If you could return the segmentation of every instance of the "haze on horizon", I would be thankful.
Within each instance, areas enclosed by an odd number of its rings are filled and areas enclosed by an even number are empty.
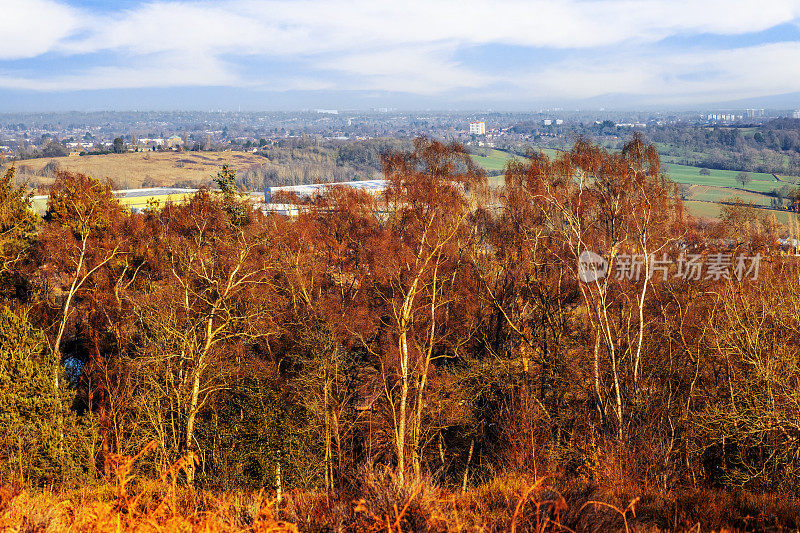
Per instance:
[[[360,0],[254,0],[198,1],[0,0],[4,37],[0,53],[0,112],[41,110],[202,109],[267,110],[323,107],[364,109],[374,107],[473,109],[524,109],[538,106],[649,107],[694,108],[736,102],[750,105],[796,107],[800,106],[800,0],[773,0],[759,3],[743,0],[582,0],[393,2]]]

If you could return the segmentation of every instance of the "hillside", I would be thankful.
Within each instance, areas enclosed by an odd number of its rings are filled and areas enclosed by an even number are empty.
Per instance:
[[[131,152],[122,154],[91,155],[76,157],[42,158],[21,161],[17,163],[18,177],[28,180],[32,185],[47,186],[53,182],[53,169],[85,173],[96,178],[108,178],[114,183],[116,188],[136,188],[152,186],[199,185],[209,182],[223,164],[227,164],[239,173],[252,169],[267,161],[263,156],[247,152]]]
[[[237,173],[237,185],[244,191],[261,191],[265,185],[291,185],[372,179],[379,176],[381,168],[381,154],[387,151],[408,148],[405,142],[392,139],[373,139],[351,143],[335,141],[314,142],[308,139],[289,138],[261,148],[257,153],[240,151],[128,152],[130,153],[30,159],[19,161],[17,178],[35,187],[45,188],[53,183],[55,171],[60,170],[85,173],[99,179],[111,179],[116,189],[124,189],[159,186],[197,187],[209,184],[222,165],[227,165]]]

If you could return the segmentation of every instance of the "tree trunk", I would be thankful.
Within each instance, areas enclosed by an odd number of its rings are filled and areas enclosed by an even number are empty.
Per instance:
[[[211,316],[207,319],[206,328],[206,336],[204,346],[196,365],[194,372],[191,396],[186,427],[185,450],[185,454],[189,454],[193,449],[195,421],[198,409],[201,376],[207,355],[210,350],[212,343],[212,329],[215,312],[212,310]],[[195,463],[190,461],[187,467],[187,482],[189,486],[193,486],[195,477]]]
[[[639,321],[639,331],[637,349],[634,362],[633,385],[633,396],[635,401],[638,395],[638,385],[640,361],[643,347],[644,337],[644,306],[650,275],[650,260],[645,247],[645,259],[644,266],[646,271],[644,282],[638,303]]]
[[[428,370],[431,364],[435,339],[435,321],[436,299],[438,266],[438,262],[434,269],[432,283],[432,293],[430,307],[430,316],[431,322],[425,360],[421,371],[421,375],[416,397],[416,409],[415,409],[412,441],[413,457],[413,464],[415,475],[419,476],[421,472],[421,452],[419,449],[419,444],[421,437],[422,418],[424,405],[424,392],[427,384]]]
[[[187,422],[185,446],[185,453],[188,454],[193,448],[194,429],[199,395],[200,379],[200,371],[197,369],[194,377],[188,417]],[[193,487],[195,476],[195,467],[192,461],[187,467],[187,484]]]
[[[110,480],[110,454],[109,431],[108,413],[103,399],[101,399],[100,414],[100,426],[103,460],[103,475],[105,480]]]
[[[404,330],[400,336],[400,355],[401,377],[402,382],[401,387],[401,394],[399,410],[400,411],[397,425],[396,438],[396,444],[398,464],[398,475],[402,484],[405,479],[405,447],[406,433],[407,411],[407,404],[409,385],[409,361],[407,341],[407,334]]]
[[[461,491],[463,494],[466,490],[468,479],[469,467],[473,453],[474,447],[474,439],[472,439],[469,450],[463,478]]]
[[[53,377],[54,391],[58,400],[57,420],[58,432],[58,446],[61,465],[63,471],[63,444],[64,440],[63,419],[63,415],[60,388],[60,375],[61,352],[60,348],[70,311],[71,302],[79,284],[78,279],[82,271],[86,252],[86,238],[83,238],[81,251],[78,264],[64,307],[56,338],[53,347],[55,354],[55,364]]]
[[[276,462],[275,470],[276,490],[276,513],[278,508],[278,507],[282,500],[282,486],[281,463],[279,458]]]
[[[324,421],[325,443],[325,457],[324,461],[325,473],[325,481],[326,491],[329,492],[332,487],[332,460],[331,427],[331,421],[329,401],[329,383],[326,369],[325,380],[323,388],[324,404]]]
[[[19,478],[20,487],[24,487],[24,472],[23,468],[22,437],[21,433],[17,436],[18,454]]]
[[[334,437],[336,443],[337,453],[337,473],[341,473],[343,468],[343,458],[341,440],[341,436],[339,426],[339,418],[338,413],[334,411],[332,414],[332,422],[333,424],[332,429]],[[333,472],[331,472],[333,483]]]

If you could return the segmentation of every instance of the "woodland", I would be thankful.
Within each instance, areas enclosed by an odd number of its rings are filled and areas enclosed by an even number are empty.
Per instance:
[[[796,530],[800,525],[800,275],[797,257],[777,239],[800,234],[795,221],[785,227],[748,205],[726,205],[719,221],[697,220],[684,211],[676,186],[663,175],[655,148],[636,136],[613,153],[583,138],[553,160],[541,153],[507,163],[504,186],[493,190],[464,147],[420,138],[407,150],[385,152],[381,160],[388,187],[380,196],[336,186],[310,201],[296,218],[263,213],[237,192],[235,175],[221,171],[217,190],[202,189],[185,204],[153,205],[133,215],[114,200],[109,183],[58,170],[44,218],[34,216],[27,186],[16,181],[12,167],[0,181],[0,526],[31,530],[172,530],[185,527],[232,531],[407,531]],[[606,265],[608,274],[586,282],[579,259],[589,250]],[[726,266],[690,277],[682,270],[687,257]],[[736,257],[748,257],[747,270],[737,268]]]

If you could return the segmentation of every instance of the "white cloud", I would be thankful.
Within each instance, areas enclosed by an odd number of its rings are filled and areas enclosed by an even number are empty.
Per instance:
[[[491,76],[476,72],[450,59],[452,51],[449,47],[419,46],[407,46],[367,52],[360,52],[338,56],[316,64],[321,69],[344,72],[346,89],[378,90],[408,92],[418,94],[432,94],[464,88],[483,86],[494,81]]]
[[[607,95],[631,94],[641,96],[645,101],[682,103],[719,101],[800,92],[800,42],[788,42],[708,52],[641,54],[631,53],[609,56],[603,60],[585,61],[565,61],[542,70],[516,77],[510,76],[506,81],[511,88],[508,93],[509,98],[532,97],[544,98],[583,99]]]
[[[414,0],[404,2],[372,0],[304,0],[150,1],[122,11],[93,13],[51,0],[0,0],[0,13],[4,13],[4,45],[0,49],[0,70],[4,60],[35,57],[49,52],[63,55],[66,74],[23,73],[19,67],[0,76],[0,86],[42,91],[203,85],[263,87],[278,90],[379,90],[425,94],[497,92],[501,86],[509,98],[587,98],[612,93],[638,94],[663,99],[735,98],[800,91],[800,44],[792,42],[728,50],[664,51],[657,41],[669,36],[705,33],[735,35],[761,31],[800,19],[800,0],[769,0],[756,5],[750,0]],[[511,72],[457,62],[457,53],[464,48],[489,44],[504,44],[527,47],[533,60]],[[541,51],[566,50],[567,59],[537,67],[535,54]],[[274,61],[284,64],[282,73],[264,72],[247,65]],[[105,66],[79,66],[105,62]]]
[[[170,54],[157,57],[151,57],[146,61],[138,61],[131,65],[94,67],[74,74],[55,76],[47,76],[34,78],[8,75],[0,75],[0,87],[12,89],[44,91],[66,91],[104,89],[140,88],[183,86],[232,86],[240,84],[241,80],[220,61],[211,57],[199,55],[194,56]]]
[[[79,52],[107,49],[124,49],[146,52],[193,49],[284,55],[363,50],[381,47],[448,42],[467,44],[501,43],[558,48],[576,48],[602,46],[631,40],[652,41],[674,33],[705,32],[735,34],[762,30],[796,19],[800,14],[800,3],[795,0],[772,0],[756,5],[750,0],[602,0],[598,1],[558,0],[509,0],[489,2],[482,0],[409,0],[405,2],[366,0],[230,0],[226,2],[152,2],[124,12],[97,18],[88,37],[66,45],[68,50]]]
[[[81,28],[81,21],[79,11],[52,0],[0,0],[0,33],[2,40],[0,47],[0,60],[5,60],[36,57],[51,50],[61,41]]]

